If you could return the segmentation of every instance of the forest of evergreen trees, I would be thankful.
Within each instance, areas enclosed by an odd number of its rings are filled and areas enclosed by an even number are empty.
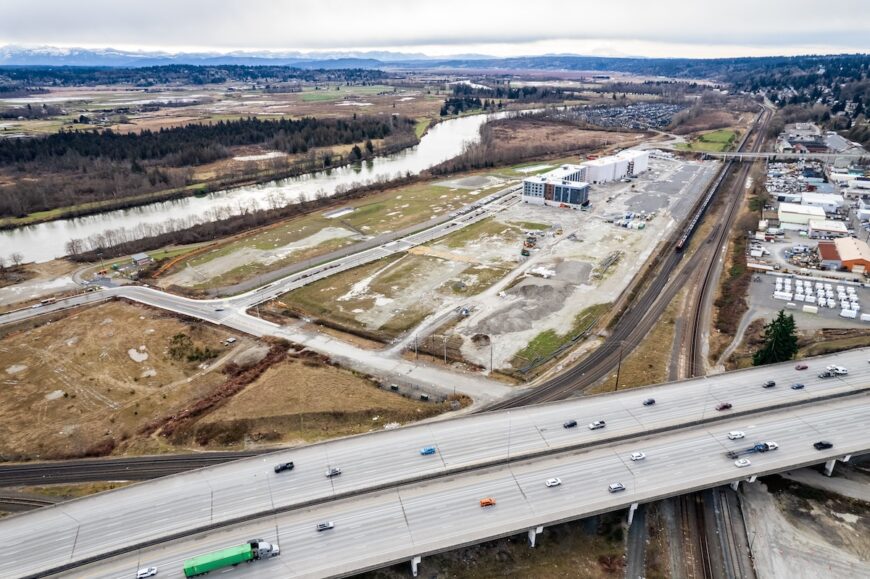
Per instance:
[[[305,69],[287,66],[215,65],[204,66],[180,64],[125,68],[119,67],[18,66],[10,67],[0,67],[0,81],[10,86],[20,87],[83,86],[129,84],[142,87],[170,84],[192,84],[196,85],[219,84],[229,81],[254,82],[279,82],[295,80],[323,82],[368,82],[377,81],[388,76],[380,70],[360,69]]]
[[[400,117],[379,118],[356,116],[350,119],[334,119],[264,120],[253,118],[124,134],[109,131],[63,131],[40,138],[0,140],[0,170],[13,179],[13,184],[4,187],[0,202],[0,216],[23,216],[33,212],[109,199],[117,200],[151,192],[180,187],[191,183],[193,166],[231,156],[230,148],[245,145],[255,145],[292,154],[306,153],[312,148],[366,142],[365,154],[357,147],[347,161],[354,161],[373,153],[372,140],[389,138],[392,143],[414,141],[414,120]],[[333,159],[331,165],[341,164],[343,159]],[[17,179],[18,174],[29,179]]]
[[[260,144],[291,154],[307,152],[309,148],[361,142],[367,139],[383,139],[395,129],[393,120],[363,117],[351,120],[314,118],[267,120],[252,118],[206,124],[193,124],[156,131],[145,130],[139,133],[118,133],[111,130],[97,131],[63,131],[40,138],[0,140],[0,166],[18,163],[44,163],[71,153],[83,157],[135,162],[161,159],[169,166],[194,165],[212,161],[227,156],[226,147]]]

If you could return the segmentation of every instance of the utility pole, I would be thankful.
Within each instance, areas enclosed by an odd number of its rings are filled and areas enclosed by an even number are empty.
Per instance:
[[[102,251],[98,251],[97,254],[100,260],[101,267],[101,271],[106,269],[104,264],[103,257],[102,259],[103,252]]]
[[[414,343],[415,361],[419,360],[418,359],[418,349],[417,336],[415,333],[414,338]]]
[[[444,363],[447,364],[447,342],[448,338],[446,334],[445,334],[443,340],[444,338]]]
[[[621,367],[621,362],[623,350],[624,341],[620,341],[619,355],[618,362],[616,377],[615,386],[614,391],[618,391],[619,382],[619,378]]]
[[[493,340],[491,334],[490,337],[490,375],[493,371]]]

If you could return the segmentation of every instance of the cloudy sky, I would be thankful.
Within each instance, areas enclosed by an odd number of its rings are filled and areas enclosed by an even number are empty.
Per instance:
[[[585,0],[351,0],[0,0],[0,44],[179,51],[297,50],[306,51],[390,50],[438,55],[477,53],[504,56],[556,53],[612,55],[700,57],[851,52],[870,52],[870,3],[866,0]]]

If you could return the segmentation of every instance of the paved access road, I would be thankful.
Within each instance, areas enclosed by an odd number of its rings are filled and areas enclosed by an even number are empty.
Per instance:
[[[426,555],[546,525],[627,507],[630,503],[649,501],[763,474],[769,474],[847,454],[870,451],[870,394],[717,423],[679,430],[666,435],[580,451],[569,451],[553,456],[446,477],[427,484],[411,484],[273,516],[104,561],[64,575],[75,577],[131,577],[137,566],[156,565],[162,578],[181,577],[182,563],[186,558],[258,537],[280,544],[282,556],[235,569],[232,577],[316,577],[341,576],[409,559],[415,555]],[[750,456],[751,466],[739,469],[724,452],[743,447],[755,440],[777,441],[780,450]],[[745,440],[729,441],[726,432],[738,428],[748,433]],[[832,450],[818,451],[811,445],[822,438],[835,443]],[[314,526],[321,521],[334,521],[335,529],[318,533]],[[608,484],[620,481],[627,490],[609,494]],[[646,460],[634,462],[628,457],[638,449],[646,453]],[[479,499],[492,496],[497,505],[481,509]],[[544,484],[549,477],[560,477],[562,486],[549,488]]]
[[[329,501],[343,495],[385,487],[426,477],[435,478],[501,461],[588,445],[606,445],[621,437],[637,436],[698,421],[718,420],[716,429],[733,430],[736,413],[762,410],[778,404],[789,405],[821,396],[863,390],[870,381],[868,350],[855,350],[809,361],[810,370],[796,371],[792,364],[763,367],[660,386],[518,409],[474,415],[321,443],[151,481],[115,491],[42,509],[36,513],[0,520],[0,576],[12,576],[73,561],[172,534],[279,508],[302,507],[308,503]],[[833,362],[851,369],[849,376],[824,380],[815,377],[816,371]],[[289,460],[295,461],[296,470],[278,475],[271,470],[275,463]],[[340,467],[344,473],[338,478],[326,479],[326,467]],[[41,549],[22,554],[20,543],[38,542]],[[735,406],[731,412],[716,412],[715,405],[726,400]],[[596,420],[606,420],[605,429],[590,431],[585,425]],[[433,444],[439,449],[435,455],[421,456],[418,449]],[[779,382],[775,389],[763,389],[760,385],[771,378]],[[804,390],[791,390],[788,385],[799,380],[807,384]],[[569,418],[579,421],[576,428],[562,428]],[[641,401],[654,396],[656,405],[645,407]]]
[[[285,338],[309,348],[357,370],[403,383],[421,386],[429,393],[445,396],[457,391],[467,394],[482,404],[508,396],[513,389],[501,383],[476,375],[454,371],[448,368],[423,365],[357,347],[322,334],[286,328],[247,314],[247,310],[256,305],[313,282],[361,265],[367,264],[441,237],[494,215],[519,201],[515,187],[509,187],[469,207],[448,221],[383,245],[336,259],[287,276],[257,289],[230,298],[205,300],[196,300],[167,293],[153,288],[138,286],[114,287],[61,300],[56,303],[18,310],[0,316],[0,325],[19,322],[48,313],[114,298],[123,298],[224,326],[233,330],[259,336],[268,335]]]

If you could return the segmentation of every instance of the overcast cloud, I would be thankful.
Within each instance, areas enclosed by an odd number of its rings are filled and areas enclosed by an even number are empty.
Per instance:
[[[731,0],[713,2],[709,0],[534,0],[511,1],[449,0],[284,0],[0,0],[0,44],[71,46],[174,51],[205,50],[223,51],[244,50],[396,50],[440,55],[475,52],[502,56],[553,53],[697,57],[870,51],[870,3],[864,0]]]

